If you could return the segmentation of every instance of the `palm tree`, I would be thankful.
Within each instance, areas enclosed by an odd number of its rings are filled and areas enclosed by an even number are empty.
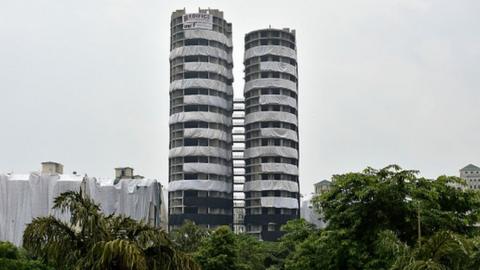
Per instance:
[[[138,269],[173,270],[177,269],[194,270],[200,269],[198,265],[187,255],[175,249],[173,243],[169,240],[165,231],[150,226],[127,217],[112,215],[106,216],[100,211],[100,207],[82,193],[70,191],[63,193],[55,199],[53,209],[70,214],[70,222],[65,222],[52,216],[35,218],[26,228],[23,238],[24,247],[30,253],[58,269]]]
[[[453,233],[449,231],[440,231],[431,236],[428,240],[424,241],[421,245],[418,244],[413,248],[400,241],[392,231],[385,231],[380,234],[379,247],[385,257],[390,257],[392,260],[391,270],[444,270],[449,269],[453,270],[478,269],[478,267],[472,267],[472,259],[474,255],[474,246],[471,240],[466,238],[461,235]]]

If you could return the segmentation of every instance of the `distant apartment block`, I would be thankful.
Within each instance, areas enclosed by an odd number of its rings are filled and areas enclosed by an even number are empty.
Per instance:
[[[459,170],[461,171],[460,172],[460,178],[464,179],[466,181],[467,187],[471,188],[472,189],[480,189],[480,168],[472,164],[470,164]]]
[[[323,180],[319,182],[314,184],[315,192],[315,194],[323,194],[325,192],[329,191],[331,187],[331,182],[327,180]]]
[[[302,198],[301,207],[301,213],[300,211],[301,218],[305,219],[308,222],[314,224],[318,228],[325,228],[326,224],[322,217],[315,208],[312,201],[313,198],[322,194],[330,190],[332,182],[327,180],[323,180],[314,184],[315,193],[307,195]]]

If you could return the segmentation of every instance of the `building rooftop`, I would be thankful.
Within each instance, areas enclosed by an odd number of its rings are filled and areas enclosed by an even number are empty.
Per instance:
[[[461,171],[480,171],[480,168],[472,164],[470,164],[466,166],[463,168],[459,170]]]
[[[324,179],[325,180],[321,180],[320,182],[315,183],[315,185],[331,185],[331,181]]]

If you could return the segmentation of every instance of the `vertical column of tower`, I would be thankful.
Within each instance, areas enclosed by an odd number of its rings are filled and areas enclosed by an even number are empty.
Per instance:
[[[245,223],[247,232],[256,235],[264,240],[275,240],[281,236],[280,227],[288,221],[299,217],[298,146],[297,89],[297,69],[295,31],[287,29],[264,29],[248,33],[245,37],[245,86],[244,90],[245,104],[245,121],[246,143],[245,155],[246,175],[244,189],[245,193],[246,209]]]
[[[232,72],[232,26],[223,17],[223,12],[216,10],[201,10],[197,13],[186,13],[184,9],[173,12],[171,19],[170,86],[170,116],[169,187],[169,229],[173,229],[183,224],[185,220],[191,220],[197,224],[212,228],[219,225],[232,225],[233,219],[232,142],[233,77]]]

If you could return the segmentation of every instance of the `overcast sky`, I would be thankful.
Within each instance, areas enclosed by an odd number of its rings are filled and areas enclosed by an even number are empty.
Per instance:
[[[113,177],[113,167],[132,165],[138,174],[160,179],[165,184],[168,178],[169,34],[170,15],[173,10],[186,8],[190,12],[209,7],[223,10],[227,20],[233,23],[235,92],[237,97],[243,95],[243,37],[246,32],[270,26],[278,28],[289,27],[297,30],[299,77],[300,166],[301,192],[313,191],[313,183],[339,173],[360,170],[368,166],[378,168],[395,162],[403,167],[420,170],[424,176],[432,177],[444,174],[457,175],[460,168],[469,163],[480,164],[480,1],[425,0],[329,1],[257,1],[75,0],[0,0],[0,172],[26,173],[38,170],[42,161],[51,160],[63,163],[67,173],[74,171],[100,177]]]

